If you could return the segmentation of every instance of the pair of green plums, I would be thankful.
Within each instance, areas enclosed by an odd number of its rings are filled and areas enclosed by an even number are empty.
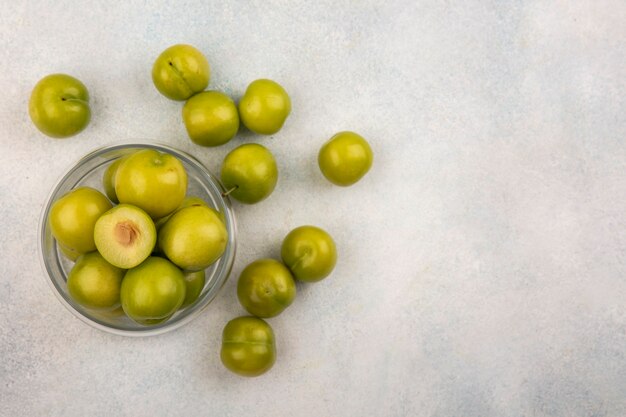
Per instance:
[[[228,236],[221,214],[196,197],[186,197],[187,175],[182,163],[172,155],[145,148],[119,159],[108,167],[102,180],[107,196],[95,189],[87,187],[77,188],[64,195],[52,205],[49,215],[50,228],[62,251],[76,262],[68,277],[68,291],[77,302],[89,309],[113,310],[121,306],[127,315],[141,324],[154,324],[166,320],[179,309],[195,301],[204,286],[204,269],[218,260],[226,248]]]
[[[262,319],[277,316],[293,303],[296,295],[296,280],[304,282],[315,282],[326,278],[334,269],[337,257],[336,246],[330,235],[322,229],[314,226],[301,226],[289,232],[282,242],[281,251],[282,262],[272,259],[259,259],[246,266],[239,276],[237,287],[237,295],[241,304],[252,316],[239,317],[228,322],[223,331],[220,357],[226,368],[242,376],[258,376],[268,371],[274,363],[276,355],[275,338],[272,327]]]
[[[179,44],[168,48],[160,54],[153,65],[152,78],[155,86],[160,93],[173,100],[186,101],[182,111],[183,119],[188,134],[192,141],[201,146],[217,146],[227,143],[238,133],[240,122],[253,132],[266,135],[274,134],[281,129],[291,110],[291,102],[289,96],[283,87],[274,81],[266,79],[258,79],[249,84],[238,105],[227,95],[216,90],[204,91],[210,82],[210,66],[205,56],[197,49],[191,45]]]
[[[221,176],[222,182],[229,194],[239,201],[249,204],[254,204],[267,198],[274,191],[278,177],[278,170],[274,157],[268,149],[259,144],[245,144],[236,148],[227,155],[222,165]],[[326,178],[335,185],[344,186],[349,186],[357,182],[370,170],[373,160],[373,153],[369,143],[361,136],[351,131],[344,131],[335,135],[323,145],[318,154],[318,163],[321,171]]]
[[[308,282],[317,282],[327,277],[335,267],[337,258],[336,246],[331,236],[325,231],[319,227],[307,225],[293,229],[284,239],[281,246],[281,256],[282,262],[272,259],[262,259],[254,261],[245,267],[239,277],[237,288],[237,295],[242,306],[252,315],[263,318],[275,317],[288,307],[294,300],[296,293],[295,281]]]
[[[268,149],[259,144],[245,144],[236,148],[227,155],[222,166],[221,178],[225,187],[234,198],[245,203],[252,204],[261,201],[269,196],[275,188],[277,182],[278,172],[274,157]],[[351,131],[345,131],[336,134],[321,147],[318,156],[318,164],[323,175],[333,184],[346,187],[355,184],[370,170],[373,160],[373,153],[369,143],[361,136]]]

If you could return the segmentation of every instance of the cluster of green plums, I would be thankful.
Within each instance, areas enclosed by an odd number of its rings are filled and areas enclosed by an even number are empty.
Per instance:
[[[281,245],[281,254],[282,262],[274,259],[259,259],[247,265],[240,274],[237,285],[237,295],[240,303],[251,315],[236,318],[228,322],[223,331],[220,357],[224,365],[233,372],[245,376],[258,376],[269,370],[274,365],[276,354],[274,333],[270,325],[262,319],[277,316],[293,303],[296,296],[296,280],[303,282],[316,282],[328,277],[336,265],[337,252],[335,243],[329,234],[321,228],[307,225],[296,228],[287,234]]]
[[[202,146],[215,147],[229,142],[239,131],[240,123],[255,133],[267,135],[274,134],[281,129],[291,110],[291,102],[289,96],[282,86],[272,80],[260,79],[252,81],[238,105],[225,93],[213,90],[206,91],[210,78],[210,66],[204,55],[193,46],[180,44],[168,48],[160,54],[153,65],[152,78],[155,86],[160,93],[173,100],[186,101],[182,110],[183,119],[188,135],[193,142]],[[236,148],[226,156],[221,173],[222,182],[232,197],[243,203],[254,204],[268,197],[276,186],[278,174],[276,163],[272,153],[265,147],[259,144],[245,144]]]
[[[175,157],[152,150],[141,150],[117,160],[107,168],[103,180],[104,192],[84,187],[73,190],[54,203],[49,216],[51,230],[62,252],[76,262],[68,278],[68,291],[77,302],[89,309],[122,311],[137,322],[146,325],[163,322],[197,298],[205,284],[204,269],[216,261],[224,252],[228,238],[222,215],[199,198],[186,196],[187,177],[183,166]],[[337,256],[335,243],[328,233],[316,226],[301,226],[291,231],[281,244],[281,260],[261,259],[251,263],[241,272],[237,286],[237,298],[250,315],[229,320],[223,331],[221,357],[226,368],[240,375],[252,376],[261,375],[273,366],[276,354],[273,329],[264,319],[274,317],[291,305],[296,295],[296,281],[313,282],[326,278],[335,267]],[[221,91],[207,90],[210,79],[210,66],[205,56],[194,46],[179,44],[168,48],[159,55],[152,67],[152,80],[157,90],[169,99],[183,101],[182,118],[189,138],[199,146],[215,147],[229,142],[238,132],[241,124],[256,134],[273,135],[282,128],[291,111],[291,98],[281,85],[269,79],[259,79],[250,83],[238,103]],[[63,74],[52,74],[37,82],[29,102],[29,114],[36,127],[46,135],[57,138],[69,137],[85,129],[91,118],[88,89],[76,78]],[[223,159],[221,179],[227,194],[246,204],[258,203],[268,197],[276,186],[278,175],[276,162],[270,150],[260,144],[248,143],[235,148]],[[371,168],[374,155],[367,141],[355,132],[343,131],[332,136],[318,151],[318,164],[323,176],[335,185],[348,186],[360,180]]]
[[[165,96],[174,100],[187,100],[183,108],[183,120],[188,134],[192,141],[201,146],[217,146],[227,143],[237,134],[240,122],[252,132],[265,135],[277,133],[283,126],[291,111],[291,101],[289,95],[281,85],[269,79],[259,79],[251,82],[238,104],[222,92],[212,90],[204,91],[210,81],[210,67],[208,61],[200,51],[189,45],[175,45],[162,52],[153,65],[152,76],[156,88]],[[344,186],[352,185],[368,172],[372,164],[373,154],[368,142],[355,132],[339,132],[321,147],[318,157],[319,166],[324,176],[334,184]],[[222,177],[225,187],[231,190],[234,198],[245,203],[255,203],[268,196],[276,185],[277,171],[273,156],[268,150],[260,145],[244,145],[234,150],[229,157],[245,163],[237,164],[246,168]],[[254,172],[259,176],[249,187],[243,187],[236,174],[250,178]]]
[[[205,269],[217,261],[225,251],[229,239],[223,216],[200,198],[186,195],[188,178],[184,166],[175,156],[152,149],[142,149],[119,158],[109,165],[103,175],[103,192],[89,187],[81,187],[71,190],[53,203],[48,218],[50,229],[62,252],[76,262],[68,275],[67,284],[69,295],[84,308],[103,311],[115,311],[121,308],[128,317],[143,325],[152,325],[166,321],[178,310],[191,304],[198,298],[205,284]]]
[[[177,44],[168,48],[159,55],[152,67],[152,78],[155,86],[160,93],[173,100],[186,101],[182,110],[182,116],[188,135],[194,143],[204,146],[217,146],[227,143],[236,135],[241,123],[252,132],[265,135],[277,133],[283,126],[291,111],[291,101],[289,95],[281,85],[269,79],[258,79],[249,84],[238,104],[223,92],[212,90],[205,91],[209,84],[210,76],[210,66],[204,55],[192,45]],[[70,137],[84,130],[90,121],[91,115],[88,90],[80,80],[65,74],[51,74],[40,80],[32,91],[29,103],[29,114],[36,127],[46,135],[57,138]],[[243,203],[253,204],[267,198],[275,188],[278,172],[273,155],[267,148],[259,144],[245,144],[234,149],[226,158],[220,178],[232,197]],[[353,185],[368,172],[372,164],[373,154],[368,142],[355,132],[345,131],[332,136],[319,150],[318,163],[322,174],[332,183],[342,186]]]

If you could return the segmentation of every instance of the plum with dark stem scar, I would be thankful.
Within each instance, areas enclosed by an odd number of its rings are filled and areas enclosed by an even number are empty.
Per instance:
[[[191,45],[177,44],[168,48],[159,55],[154,64],[152,70],[152,77],[154,85],[161,94],[170,99],[180,101],[186,100],[195,94],[204,90],[208,85],[210,77],[210,67],[208,62],[204,55],[197,49]]]
[[[40,80],[33,89],[29,102],[29,114],[32,121],[39,130],[46,135],[55,138],[65,138],[75,135],[85,129],[91,119],[91,110],[89,104],[89,94],[87,89],[81,81],[69,75],[63,74],[51,74]]]

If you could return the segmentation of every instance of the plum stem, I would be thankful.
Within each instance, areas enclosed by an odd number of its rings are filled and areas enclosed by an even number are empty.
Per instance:
[[[235,185],[235,186],[226,191],[222,193],[222,196],[225,197],[229,195],[231,193],[237,189],[238,189],[238,185]]]

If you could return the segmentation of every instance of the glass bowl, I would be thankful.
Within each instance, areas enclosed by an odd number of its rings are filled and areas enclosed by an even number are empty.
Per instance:
[[[212,300],[229,277],[235,257],[236,245],[236,224],[229,198],[223,195],[224,190],[220,182],[195,158],[183,152],[164,145],[135,143],[111,146],[95,150],[78,161],[61,179],[54,187],[44,207],[39,224],[40,234],[39,244],[42,263],[48,277],[48,281],[57,297],[73,314],[84,322],[98,329],[119,335],[132,336],[143,336],[160,334],[180,327],[199,315]],[[69,191],[80,186],[89,186],[103,191],[102,181],[103,173],[110,164],[117,159],[140,149],[152,149],[174,155],[183,163],[188,175],[187,195],[201,197],[215,209],[223,213],[228,234],[228,242],[224,253],[219,260],[205,270],[206,280],[204,288],[195,302],[177,312],[167,321],[151,326],[140,325],[129,318],[120,309],[110,312],[90,310],[76,303],[69,294],[66,282],[69,273],[74,263],[64,256],[51,233],[48,218],[52,204]]]

